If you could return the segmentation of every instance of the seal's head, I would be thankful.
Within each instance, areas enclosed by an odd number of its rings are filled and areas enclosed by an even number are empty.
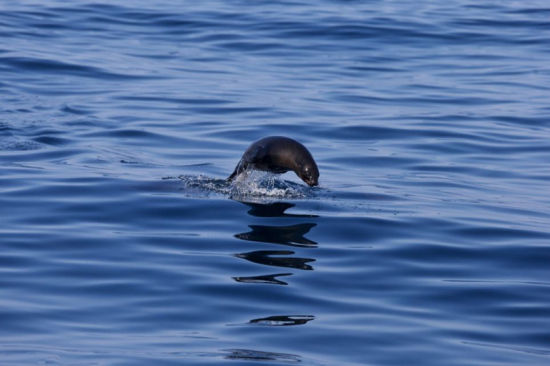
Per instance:
[[[310,159],[305,159],[304,161],[298,162],[297,168],[295,172],[302,180],[310,186],[318,186],[319,171],[317,166],[315,162],[310,155]]]

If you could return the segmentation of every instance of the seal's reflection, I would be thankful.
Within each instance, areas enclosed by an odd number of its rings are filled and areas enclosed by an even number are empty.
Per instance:
[[[300,218],[298,217],[311,218],[318,217],[318,215],[291,214],[285,213],[286,210],[295,206],[295,204],[284,202],[261,203],[238,201],[250,207],[251,208],[248,212],[250,215],[258,217],[293,217]]]
[[[315,223],[307,222],[290,225],[281,226],[265,225],[249,225],[250,231],[236,234],[234,236],[239,239],[248,241],[277,244],[296,247],[307,248],[316,248],[318,243],[305,237],[317,224]],[[251,262],[269,266],[273,266],[291,268],[303,270],[312,270],[314,269],[310,263],[315,261],[315,258],[301,257],[296,257],[294,251],[286,250],[257,250],[244,253],[239,253],[235,254],[236,257],[245,259]],[[284,212],[296,204],[285,202],[261,203],[238,201],[251,208],[248,212],[251,216],[260,217],[308,218],[314,218],[319,217],[316,215],[292,214]],[[276,278],[282,276],[290,276],[292,273],[277,274],[246,277],[233,277],[237,282],[254,283],[266,283],[283,285],[287,285],[287,283]]]
[[[316,260],[311,258],[285,257],[276,257],[282,255],[291,255],[296,254],[292,251],[266,251],[260,250],[234,255],[237,257],[245,259],[255,263],[271,266],[276,266],[300,269],[305,270],[312,270],[313,268],[306,263],[315,261]]]
[[[257,276],[245,277],[233,277],[234,281],[245,283],[264,283],[269,284],[288,285],[288,283],[277,278],[277,277],[288,276],[293,275],[290,273],[282,273],[276,274]]]
[[[264,318],[253,319],[248,322],[254,324],[272,326],[286,326],[301,325],[305,324],[310,321],[315,319],[315,317],[311,315],[281,315],[277,316],[272,316]]]
[[[317,243],[304,237],[317,224],[313,223],[303,223],[295,225],[282,226],[248,225],[253,231],[237,234],[234,236],[243,240],[272,243],[294,246],[306,247],[309,246],[316,246]],[[308,218],[319,217],[316,215],[287,214],[286,210],[295,206],[295,204],[284,202],[276,202],[267,204],[247,202],[240,202],[252,208],[248,212],[250,215],[258,217],[285,217]]]
[[[287,223],[289,218],[295,218],[300,221],[291,225],[249,225],[250,231],[233,235],[239,239],[252,242],[258,242],[296,247],[300,250],[309,250],[318,246],[316,242],[305,237],[318,224],[310,222],[299,222],[318,217],[317,215],[291,214],[284,212],[296,204],[284,202],[264,203],[241,202],[250,208],[248,215],[263,218],[283,218],[283,222]],[[313,271],[313,267],[310,263],[315,262],[314,258],[295,256],[296,252],[289,250],[257,250],[234,254],[234,256],[248,261],[266,266],[272,266]],[[315,319],[314,315],[275,315],[250,320],[249,324],[268,326],[286,326],[303,325]],[[243,277],[232,277],[235,281],[243,283],[256,283],[282,285],[289,285],[277,277],[292,276],[292,273],[278,273],[273,274]],[[253,351],[241,350],[235,350],[229,357],[238,359],[255,360],[260,359],[264,360],[281,359],[280,355],[276,357],[263,354],[259,355]]]
[[[225,354],[224,358],[229,360],[260,361],[277,362],[277,364],[284,363],[284,364],[295,363],[301,363],[302,361],[300,356],[292,354],[278,353],[255,350],[243,349],[230,349],[224,350]]]
[[[253,225],[249,225],[252,231],[234,235],[239,239],[251,241],[273,243],[292,246],[303,247],[316,247],[317,243],[304,237],[316,224],[312,223],[307,223],[303,224],[300,224],[288,226],[273,226]]]

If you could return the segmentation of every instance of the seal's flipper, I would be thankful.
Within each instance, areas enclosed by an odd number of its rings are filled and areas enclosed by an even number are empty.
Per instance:
[[[234,180],[235,177],[239,174],[238,171],[238,167],[236,167],[232,174],[226,179],[226,180],[230,182]]]
[[[231,182],[232,181],[241,173],[247,169],[248,165],[241,160],[237,165],[235,169],[231,175],[227,178],[227,181]]]

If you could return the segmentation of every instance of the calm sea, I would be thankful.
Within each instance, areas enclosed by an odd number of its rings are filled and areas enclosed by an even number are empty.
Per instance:
[[[0,364],[5,365],[452,365],[550,365],[550,3],[546,1],[304,1],[300,0],[242,1],[0,1]],[[236,186],[225,182],[249,143],[268,135],[287,135],[307,145],[321,169],[320,187],[308,188],[292,173],[277,177],[259,172]]]

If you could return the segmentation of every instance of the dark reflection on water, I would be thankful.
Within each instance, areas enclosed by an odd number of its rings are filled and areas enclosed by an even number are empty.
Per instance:
[[[261,318],[250,320],[250,323],[255,324],[269,326],[286,326],[301,325],[305,324],[310,321],[315,319],[315,317],[310,315],[290,315],[286,316],[283,315],[279,316],[273,316]]]
[[[314,227],[318,225],[315,223],[300,223],[298,224],[284,226],[264,225],[249,225],[252,231],[244,233],[236,234],[233,236],[241,240],[306,248],[317,248],[317,242],[308,239],[304,236]],[[257,250],[244,253],[235,254],[235,257],[242,258],[254,263],[270,266],[274,266],[306,270],[313,270],[312,266],[307,263],[317,260],[313,258],[293,257],[288,256],[296,253],[292,251],[270,250]],[[286,210],[295,206],[295,204],[286,202],[270,202],[266,203],[254,202],[240,202],[252,208],[248,212],[249,215],[262,218],[315,218],[319,215],[297,215],[284,213]],[[280,274],[240,277],[233,277],[237,282],[250,283],[266,283],[284,285],[288,284],[275,277],[292,275],[289,272],[284,274]]]
[[[237,282],[248,283],[264,283],[269,284],[288,285],[288,283],[278,279],[277,277],[290,276],[293,274],[291,273],[279,273],[281,274],[263,275],[256,276],[240,277],[233,277]]]
[[[296,206],[295,204],[286,202],[259,203],[255,202],[249,202],[239,201],[242,203],[252,208],[248,212],[250,215],[260,217],[306,217],[313,218],[319,216],[312,214],[291,214],[284,212],[289,209]]]
[[[235,235],[235,237],[244,240],[260,242],[273,243],[291,246],[302,247],[315,247],[317,243],[304,237],[311,229],[318,224],[312,223],[303,223],[289,226],[275,226],[253,225],[249,225],[252,231]]]
[[[283,226],[263,225],[248,225],[253,230],[245,233],[236,234],[235,237],[243,240],[270,243],[301,247],[315,247],[317,243],[304,237],[311,229],[317,225],[316,223],[299,223],[299,224]],[[240,201],[244,204],[252,208],[247,213],[257,217],[282,217],[305,218],[315,218],[320,217],[317,215],[293,214],[289,214],[284,211],[295,206],[295,204],[286,202],[273,202],[265,203]]]
[[[226,359],[238,360],[253,361],[270,361],[286,363],[301,363],[301,359],[299,355],[281,353],[269,352],[246,349],[230,349],[225,351],[229,354],[224,355]]]
[[[313,270],[313,267],[307,264],[316,260],[312,258],[290,257],[287,255],[292,255],[296,253],[292,251],[258,250],[244,253],[235,254],[235,257],[242,258],[254,263],[262,264],[268,266],[274,266],[292,268],[306,270]],[[287,257],[278,257],[280,256],[285,256]]]

